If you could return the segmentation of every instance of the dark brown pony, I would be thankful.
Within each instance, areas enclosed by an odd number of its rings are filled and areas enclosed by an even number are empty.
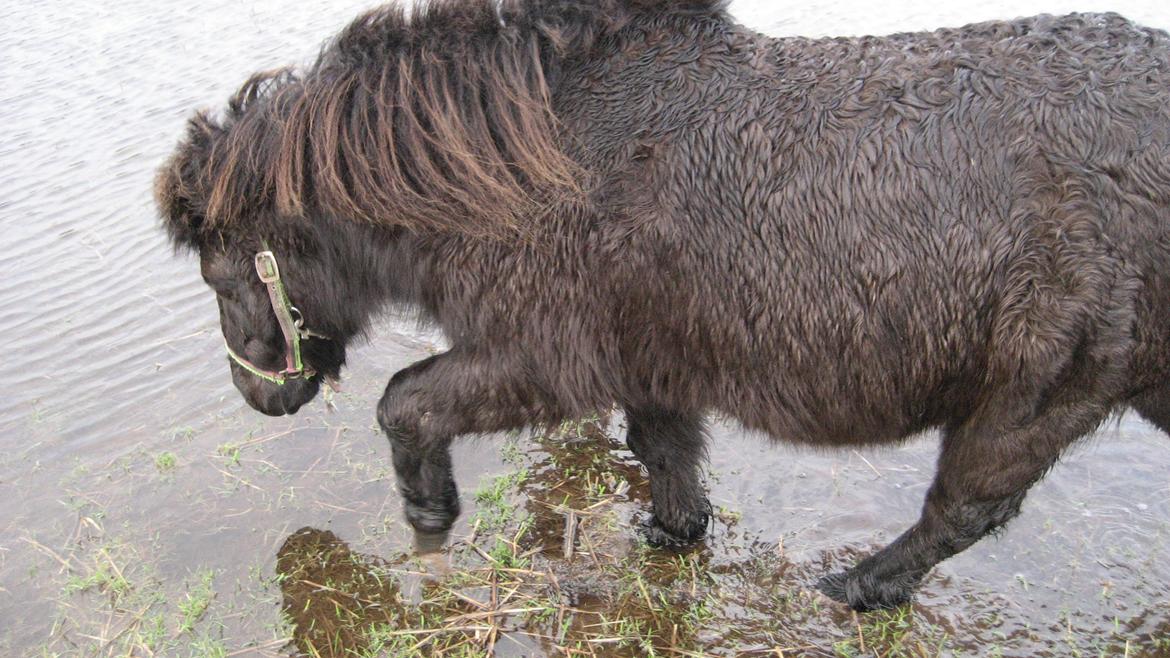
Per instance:
[[[232,361],[233,379],[251,405],[268,414],[295,413],[344,362],[344,347],[387,304],[411,306],[443,330],[452,348],[395,374],[378,406],[410,522],[423,533],[447,530],[460,510],[447,447],[454,437],[553,422],[619,406],[629,419],[629,445],[648,468],[655,510],[644,532],[655,543],[695,540],[704,533],[710,512],[700,481],[705,415],[719,413],[780,439],[829,446],[889,443],[933,427],[943,431],[938,470],[918,523],[881,551],[820,583],[824,592],[860,610],[902,604],[933,566],[1001,527],[1066,448],[1114,413],[1131,406],[1164,430],[1170,429],[1170,47],[1166,33],[1137,27],[1116,15],[1041,17],[925,33],[851,39],[769,39],[733,23],[717,2],[652,0],[439,0],[407,17],[396,7],[359,17],[305,73],[264,73],[246,83],[219,120],[200,113],[157,181],[156,197],[175,245],[193,248],[218,299],[226,342],[254,370],[279,369],[287,341],[251,260],[263,249],[276,254],[287,295],[314,333],[302,340],[306,373],[277,385]]]

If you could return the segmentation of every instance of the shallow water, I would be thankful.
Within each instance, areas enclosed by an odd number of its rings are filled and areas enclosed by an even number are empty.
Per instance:
[[[292,419],[267,419],[247,409],[229,381],[213,300],[191,256],[174,257],[156,225],[150,194],[153,171],[173,147],[193,107],[218,107],[250,72],[311,59],[318,45],[370,2],[134,2],[51,2],[0,4],[0,324],[7,360],[0,407],[0,654],[55,652],[106,655],[153,622],[131,613],[160,610],[168,645],[181,655],[225,652],[282,653],[289,627],[282,623],[274,571],[280,546],[302,526],[329,530],[359,553],[389,558],[410,548],[383,441],[371,410],[392,372],[442,347],[440,338],[388,320],[370,343],[352,350],[346,385],[333,414],[318,401]],[[949,652],[995,645],[1006,655],[1161,651],[1152,642],[1170,635],[1170,442],[1129,415],[1107,425],[1033,490],[1021,516],[1000,539],[985,541],[936,569],[919,596],[914,612],[952,637]],[[702,552],[721,588],[751,597],[761,555],[776,556],[778,587],[806,588],[820,575],[891,539],[914,520],[931,476],[936,438],[928,435],[897,449],[818,453],[771,445],[722,424],[713,431],[711,502],[729,511]],[[907,3],[897,8],[857,1],[802,4],[797,10],[744,0],[731,8],[748,25],[776,35],[881,33],[1050,11],[1113,9],[1152,26],[1170,28],[1170,12],[1161,2],[1069,3],[1017,2]],[[465,513],[454,534],[467,533],[476,482],[508,470],[496,441],[467,441],[455,449]],[[93,583],[112,573],[125,579],[135,593],[156,592],[170,600],[188,598],[209,572],[215,599],[193,629],[180,630],[176,609]],[[808,653],[832,653],[839,636],[814,617],[790,628]],[[748,603],[720,610],[729,629],[752,638],[765,613]],[[646,504],[633,493],[620,507],[627,518]],[[524,457],[538,471],[544,454],[538,447]]]

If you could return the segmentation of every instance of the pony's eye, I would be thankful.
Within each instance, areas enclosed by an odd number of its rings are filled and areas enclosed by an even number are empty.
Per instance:
[[[209,287],[211,287],[215,293],[220,299],[228,301],[236,301],[238,297],[238,290],[239,286],[237,282],[229,280],[204,277]]]

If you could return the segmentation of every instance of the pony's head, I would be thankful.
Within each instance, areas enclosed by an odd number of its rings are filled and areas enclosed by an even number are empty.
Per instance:
[[[333,291],[319,284],[326,273],[321,251],[306,234],[309,224],[294,217],[278,217],[258,204],[238,207],[233,222],[217,221],[212,201],[216,171],[226,165],[221,160],[227,128],[201,113],[191,120],[186,138],[156,176],[155,195],[165,227],[177,249],[188,249],[198,254],[203,279],[215,292],[232,380],[250,406],[263,413],[274,416],[294,413],[317,394],[323,381],[337,378],[345,359],[344,338],[325,309],[319,298]]]
[[[221,120],[199,112],[190,121],[186,137],[157,175],[155,197],[173,244],[199,253],[204,280],[215,290],[234,382],[250,405],[267,414],[293,413],[315,395],[323,378],[336,376],[344,357],[344,341],[362,331],[362,314],[351,307],[373,308],[373,292],[393,292],[394,282],[368,281],[391,275],[385,265],[373,266],[369,246],[403,233],[447,233],[478,237],[514,237],[523,217],[538,217],[544,204],[579,193],[576,165],[560,150],[542,66],[542,38],[520,11],[520,3],[435,2],[409,20],[402,7],[388,7],[360,17],[331,44],[312,68],[299,75],[287,70],[259,73],[246,82],[231,100]],[[362,259],[376,275],[357,275],[352,251],[339,249],[347,242],[365,247]],[[275,260],[282,291],[263,279]],[[313,332],[297,336],[295,323]]]

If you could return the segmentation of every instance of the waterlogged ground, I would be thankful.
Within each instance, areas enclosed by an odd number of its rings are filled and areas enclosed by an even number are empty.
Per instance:
[[[331,412],[319,401],[293,418],[268,419],[246,409],[229,383],[212,301],[190,257],[173,258],[156,228],[149,192],[153,170],[174,144],[192,107],[217,105],[253,70],[309,60],[320,42],[368,3],[358,2],[49,2],[0,4],[0,333],[5,343],[0,395],[0,656],[699,656],[1170,655],[1170,441],[1131,416],[1114,420],[1035,488],[1022,515],[999,540],[985,541],[934,571],[912,608],[859,617],[810,593],[814,580],[887,542],[913,521],[931,476],[936,437],[925,436],[895,450],[817,453],[770,445],[725,423],[714,426],[708,482],[718,517],[704,545],[678,555],[639,546],[631,529],[648,505],[644,475],[621,443],[622,417],[590,419],[533,433],[461,442],[455,456],[465,511],[444,554],[424,560],[415,557],[392,483],[388,449],[373,420],[372,407],[392,372],[443,347],[441,338],[388,319],[370,344],[352,351],[346,386]],[[898,8],[862,2],[802,3],[797,9],[746,0],[731,7],[745,22],[775,34],[851,34],[923,28],[1049,10],[1116,9],[1153,26],[1170,27],[1170,12],[1159,3],[912,3]]]

